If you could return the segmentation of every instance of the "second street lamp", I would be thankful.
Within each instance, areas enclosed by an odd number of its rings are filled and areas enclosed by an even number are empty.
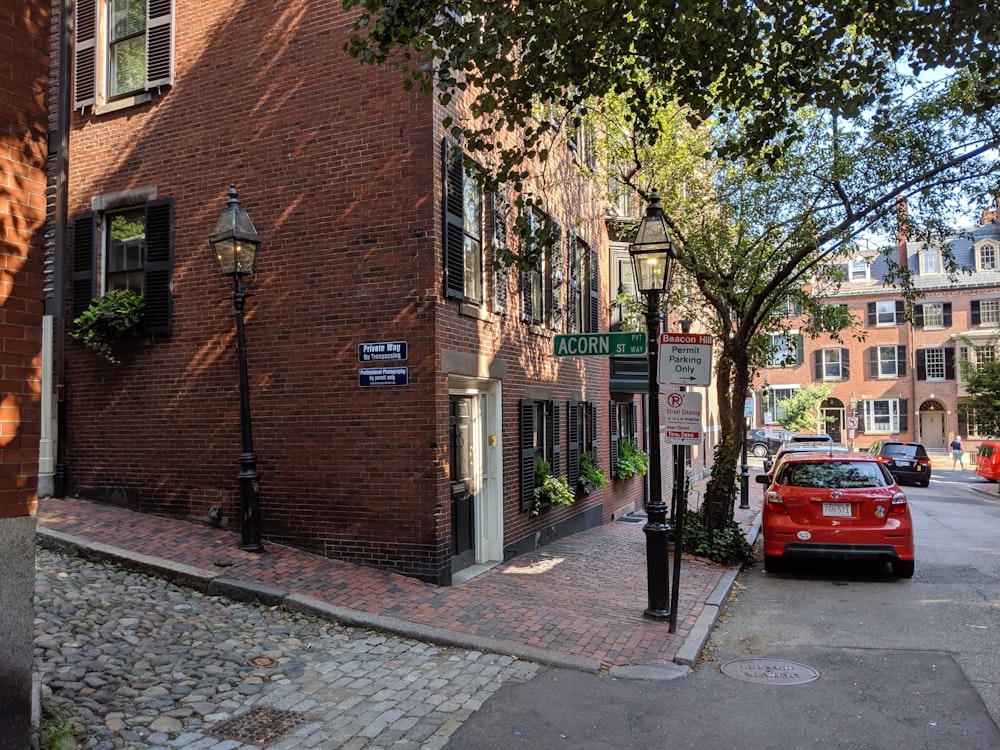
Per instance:
[[[635,239],[629,248],[638,290],[645,296],[648,345],[648,413],[646,417],[650,436],[649,451],[649,501],[647,505],[647,523],[644,528],[647,540],[647,564],[648,606],[643,614],[654,619],[669,619],[671,615],[669,589],[669,559],[668,544],[670,527],[667,523],[668,504],[663,500],[661,462],[660,458],[658,360],[659,337],[662,319],[659,308],[662,297],[669,288],[674,254],[659,196],[654,191],[645,215],[640,221]]]
[[[240,484],[242,549],[254,552],[262,551],[260,528],[259,475],[253,445],[244,319],[245,302],[249,295],[244,291],[243,277],[253,273],[255,268],[256,252],[261,242],[246,211],[242,209],[235,186],[231,184],[226,208],[222,211],[214,233],[209,238],[222,274],[233,279],[234,290],[232,298],[235,312],[238,362],[240,383],[240,407],[242,450],[239,460],[240,469],[238,480]]]

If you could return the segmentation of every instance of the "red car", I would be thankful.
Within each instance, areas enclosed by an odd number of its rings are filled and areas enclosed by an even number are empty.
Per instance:
[[[795,558],[847,560],[867,560],[890,563],[893,575],[908,578],[914,574],[914,551],[912,521],[906,496],[885,467],[873,456],[857,453],[787,455],[776,468],[773,478],[763,475],[757,477],[758,483],[767,484],[762,512],[763,541],[766,572],[776,572],[787,568],[788,561]]]

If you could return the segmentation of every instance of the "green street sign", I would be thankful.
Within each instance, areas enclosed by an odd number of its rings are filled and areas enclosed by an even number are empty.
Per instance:
[[[554,336],[554,356],[642,356],[647,354],[647,334],[640,332],[611,332],[607,333],[563,334]]]

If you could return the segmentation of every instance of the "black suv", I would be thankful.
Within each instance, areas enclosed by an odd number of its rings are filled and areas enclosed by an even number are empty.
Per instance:
[[[868,449],[870,454],[878,458],[894,477],[898,483],[911,482],[923,487],[928,487],[931,476],[931,462],[924,446],[919,443],[904,441],[877,441]]]

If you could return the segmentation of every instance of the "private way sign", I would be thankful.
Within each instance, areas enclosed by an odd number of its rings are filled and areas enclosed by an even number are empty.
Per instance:
[[[658,384],[666,386],[708,386],[711,381],[712,351],[712,336],[707,334],[662,333],[660,339],[658,357]]]

